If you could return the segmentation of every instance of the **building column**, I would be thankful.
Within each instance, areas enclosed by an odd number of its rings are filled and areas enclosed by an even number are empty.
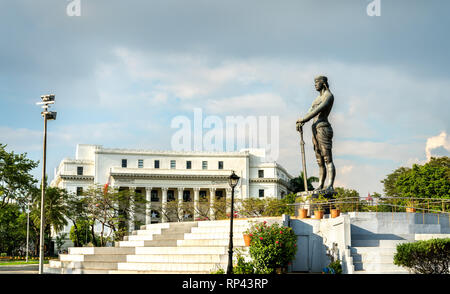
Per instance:
[[[215,189],[214,187],[209,189],[210,191],[210,207],[209,212],[210,220],[215,220],[215,207],[214,209],[215,204],[215,200],[216,196],[215,197],[216,187]]]
[[[184,186],[183,188],[179,187],[178,189],[177,187],[178,193],[178,217],[179,221],[183,221],[183,216],[184,218],[183,211],[182,207],[183,205],[183,196]]]
[[[232,192],[232,188],[226,188],[226,202],[227,204],[229,200],[230,202],[230,206],[226,206],[226,212],[227,216],[229,213],[231,216],[231,200]]]
[[[163,187],[161,188],[162,192],[162,207],[161,205],[162,210],[161,221],[164,223],[168,221],[166,214],[167,213],[166,209],[167,205],[167,195],[168,187]]]
[[[128,231],[131,232],[135,229],[135,193],[136,187],[129,187],[130,198],[129,199],[129,226]]]
[[[200,217],[199,210],[199,193],[200,189],[199,187],[195,187],[193,188],[194,194],[194,220],[198,219]]]
[[[152,187],[147,187],[145,188],[146,194],[146,202],[145,219],[145,224],[147,225],[151,224],[152,217],[151,214],[151,195]]]

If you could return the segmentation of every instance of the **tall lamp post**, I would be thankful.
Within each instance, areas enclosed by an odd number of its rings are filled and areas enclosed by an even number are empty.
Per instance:
[[[232,173],[229,178],[229,184],[232,189],[231,200],[231,204],[230,225],[230,232],[229,243],[229,247],[228,254],[229,252],[228,261],[227,274],[232,274],[233,272],[232,258],[233,254],[233,227],[234,207],[234,189],[238,183],[240,177],[235,174],[233,170]]]
[[[49,111],[48,109],[50,105],[55,103],[55,97],[54,93],[49,95],[42,95],[41,98],[42,102],[35,103],[38,105],[42,105],[43,110],[41,114],[44,118],[44,126],[43,149],[43,167],[42,172],[41,195],[40,230],[40,241],[39,263],[39,274],[43,274],[44,250],[44,225],[45,221],[44,216],[45,190],[45,182],[46,162],[47,128],[47,120],[56,120],[56,112]]]

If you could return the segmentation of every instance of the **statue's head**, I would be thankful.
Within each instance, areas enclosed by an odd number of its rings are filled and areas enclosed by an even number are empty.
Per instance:
[[[325,87],[327,89],[329,88],[328,81],[327,77],[325,76],[318,76],[316,77],[315,78],[315,87],[317,91],[321,91]]]

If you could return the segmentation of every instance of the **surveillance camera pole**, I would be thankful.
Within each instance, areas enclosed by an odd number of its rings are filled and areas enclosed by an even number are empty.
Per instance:
[[[45,110],[41,113],[44,118],[44,126],[43,149],[43,165],[42,172],[41,195],[40,230],[39,251],[39,274],[43,274],[44,254],[44,237],[45,217],[44,213],[45,195],[45,185],[46,163],[46,159],[47,137],[47,117],[53,113],[48,111],[49,105],[54,103],[54,95],[45,95],[40,98],[44,101],[36,104],[40,105],[44,105],[41,107]],[[56,117],[56,113],[53,114],[55,115],[49,119],[53,119]]]
[[[41,204],[40,221],[41,219],[40,226],[40,239],[39,268],[39,274],[43,274],[43,270],[44,248],[44,228],[45,218],[44,214],[45,192],[45,183],[46,161],[46,156],[47,134],[47,105],[43,106],[44,110],[43,114],[44,120],[44,126],[43,149],[43,167],[42,172],[41,195]]]

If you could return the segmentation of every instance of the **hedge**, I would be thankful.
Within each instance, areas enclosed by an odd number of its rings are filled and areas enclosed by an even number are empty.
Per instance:
[[[394,257],[394,264],[408,268],[412,272],[420,274],[449,274],[450,256],[450,238],[445,238],[441,239],[432,239],[424,241],[418,241],[411,243],[397,244],[397,251]]]

